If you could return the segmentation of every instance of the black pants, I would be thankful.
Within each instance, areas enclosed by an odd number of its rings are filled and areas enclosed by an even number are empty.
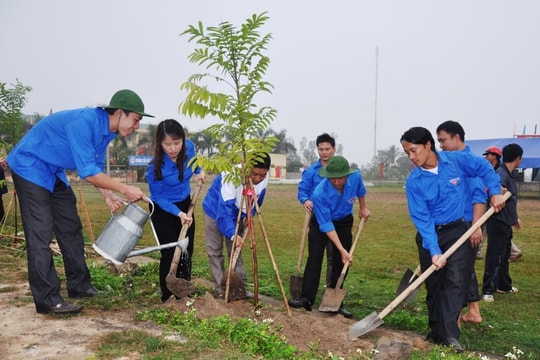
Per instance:
[[[476,302],[480,300],[480,298],[478,281],[475,269],[476,256],[478,251],[478,246],[474,247],[471,244],[468,240],[464,245],[468,251],[468,264],[469,268],[470,276],[467,283],[467,291],[466,302],[464,306],[471,302]],[[467,223],[470,228],[471,223]]]
[[[308,242],[309,254],[307,260],[303,276],[302,287],[302,297],[307,298],[313,305],[315,301],[319,286],[323,259],[325,249],[329,241],[327,235],[319,230],[319,226],[314,216],[312,218],[309,229]],[[353,216],[351,215],[339,221],[333,221],[334,227],[343,246],[348,252],[352,245],[352,234]],[[334,247],[332,254],[332,274],[330,287],[334,288],[340,275],[344,265],[342,261],[340,252]]]
[[[459,338],[460,331],[457,322],[462,307],[465,301],[470,274],[470,269],[468,265],[469,249],[469,244],[465,243],[456,250],[448,259],[445,267],[432,273],[425,281],[427,292],[426,301],[429,319],[430,335],[435,341],[444,341],[450,337]],[[437,232],[439,246],[444,253],[467,231],[468,227],[465,222],[461,222]],[[417,232],[416,239],[422,272],[426,271],[432,264],[431,253],[422,247],[422,238]]]
[[[165,211],[155,203],[155,207],[151,216],[151,220],[155,228],[158,240],[160,244],[165,244],[173,242],[177,242],[182,228],[180,218]],[[193,221],[190,227],[187,231],[187,235],[189,240],[187,252],[183,252],[178,267],[175,277],[191,280],[191,255],[194,249],[195,219],[193,215]],[[162,295],[161,300],[164,301],[168,300],[172,295],[166,284],[166,278],[169,272],[176,247],[161,250],[160,269],[160,286]],[[192,199],[189,197],[181,202],[175,203],[182,211],[187,212]]]
[[[489,218],[487,224],[488,243],[485,260],[485,266],[483,278],[483,285],[482,290],[483,294],[494,294],[497,289],[508,291],[512,289],[512,280],[509,273],[509,264],[508,260],[510,255],[513,232],[512,227],[494,218]]]
[[[57,179],[55,187],[52,193],[46,189],[24,179],[13,172],[12,176],[19,201],[27,250],[29,283],[37,311],[48,311],[63,300],[59,293],[60,287],[60,280],[55,269],[50,246],[54,234],[61,250],[67,282],[67,292],[84,292],[90,285],[90,276],[84,255],[84,240],[82,234],[82,225],[77,211],[76,198],[71,187],[67,187],[63,182]]]

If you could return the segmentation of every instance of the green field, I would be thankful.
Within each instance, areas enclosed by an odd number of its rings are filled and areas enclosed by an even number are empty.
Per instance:
[[[373,312],[379,312],[396,297],[396,288],[406,268],[414,269],[418,263],[416,247],[414,242],[415,230],[409,218],[404,190],[401,186],[388,187],[368,187],[367,204],[372,214],[369,221],[365,225],[354,255],[355,260],[351,267],[345,286],[348,292],[345,301],[346,308],[354,313],[354,319],[361,319]],[[524,228],[514,233],[514,241],[522,250],[524,255],[518,262],[512,263],[510,269],[514,284],[520,291],[516,294],[497,294],[494,303],[480,302],[484,323],[475,326],[467,325],[463,326],[460,340],[467,349],[503,356],[514,347],[524,352],[523,358],[540,358],[540,293],[539,286],[540,247],[539,242],[540,226],[538,219],[540,200],[537,196],[521,196],[518,203],[518,209]],[[287,292],[289,276],[295,272],[304,211],[296,199],[297,185],[270,184],[260,218],[266,231],[277,266]],[[424,302],[425,290],[421,286],[414,303],[401,305],[384,319],[386,327],[401,330],[412,330],[424,335],[427,331],[427,313]],[[259,293],[280,298],[280,291],[259,225],[256,219],[256,244],[259,273]],[[93,233],[97,237],[111,216],[98,192],[89,185],[75,186],[76,195],[82,193],[91,221]],[[210,279],[204,243],[202,210],[201,203],[209,183],[203,186],[195,212],[196,224],[195,250],[193,256],[193,276]],[[148,222],[139,245],[144,246],[156,245]],[[251,281],[253,277],[249,259],[249,248],[245,249],[243,257]],[[91,243],[90,234],[82,209],[81,217],[87,242]],[[483,260],[476,260],[477,275],[481,278],[483,271]],[[317,302],[321,299],[323,291],[322,287]],[[159,257],[158,252],[149,255]],[[140,184],[141,188],[146,189],[145,184]],[[5,198],[7,208],[9,198]]]

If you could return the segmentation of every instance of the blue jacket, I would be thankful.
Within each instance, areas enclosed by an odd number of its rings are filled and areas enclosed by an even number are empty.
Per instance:
[[[217,221],[216,222],[220,232],[229,239],[235,234],[236,223],[241,202],[243,195],[243,185],[236,186],[231,182],[224,182],[223,174],[221,172],[213,181],[202,204],[205,214]],[[254,186],[258,201],[259,208],[262,204],[264,199],[269,178],[269,172],[265,179],[258,184]],[[247,216],[246,205],[244,204],[241,216],[243,220]],[[254,205],[252,209],[252,215],[256,214],[256,209]]]
[[[430,252],[431,256],[443,254],[439,246],[435,226],[453,222],[465,217],[465,206],[471,207],[471,203],[466,204],[470,191],[465,187],[468,182],[467,178],[479,177],[488,190],[490,195],[500,194],[500,180],[488,161],[469,152],[460,151],[448,152],[438,152],[438,175],[416,166],[406,180],[406,192],[410,216],[415,226],[423,239],[423,247]]]
[[[366,193],[366,189],[360,173],[361,172],[357,171],[348,176],[342,192],[338,191],[331,183],[328,178],[324,178],[315,189],[311,199],[314,205],[313,207],[320,231],[325,233],[335,229],[333,221],[342,220],[347,216],[352,214],[355,201],[359,198],[364,197]]]
[[[474,213],[473,212],[473,204],[484,204],[485,206],[487,196],[485,188],[481,181],[478,177],[472,178],[468,177],[464,179],[468,182],[465,188],[469,189],[466,200],[466,204],[470,204],[470,206],[466,206],[464,210],[464,219],[469,222],[472,222]],[[471,153],[470,146],[466,146],[462,151]]]
[[[303,205],[307,200],[311,200],[312,193],[316,187],[323,179],[319,174],[319,170],[322,166],[320,159],[319,159],[307,168],[306,168],[302,174],[302,178],[298,186],[298,192],[297,197],[301,204]]]

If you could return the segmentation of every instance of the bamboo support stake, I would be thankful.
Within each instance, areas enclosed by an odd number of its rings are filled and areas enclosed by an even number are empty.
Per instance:
[[[82,191],[81,186],[81,184],[79,184],[78,189],[79,197],[82,209],[84,214],[90,238],[91,238],[92,243],[95,243],[95,238],[90,220],[86,205]]]
[[[287,300],[287,296],[284,289],[282,281],[280,277],[276,262],[275,261],[270,245],[265,228],[263,224],[261,212],[257,201],[257,197],[258,196],[254,195],[254,201],[257,213],[257,215],[263,236],[273,267],[281,291],[285,306],[289,315],[292,316],[292,314]]]
[[[13,194],[11,198],[8,206],[6,211],[5,212],[3,221],[0,233],[2,236],[4,233],[5,223],[5,219],[6,221],[8,217],[13,204],[14,199],[15,195],[15,191],[13,191]],[[16,233],[15,236],[17,235]]]

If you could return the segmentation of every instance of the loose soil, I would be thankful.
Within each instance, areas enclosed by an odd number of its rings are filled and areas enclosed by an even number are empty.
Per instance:
[[[37,314],[31,296],[28,283],[24,278],[27,269],[22,267],[15,269],[4,269],[13,273],[3,279],[10,279],[10,283],[0,283],[0,353],[3,359],[82,359],[93,355],[100,337],[110,332],[132,329],[139,329],[156,336],[164,335],[162,329],[151,322],[139,322],[134,320],[134,310],[124,310],[104,311],[86,307],[83,312],[75,316],[63,317]],[[225,314],[230,314],[232,318],[243,317],[255,318],[259,320],[272,319],[274,324],[281,324],[281,333],[288,341],[299,349],[308,351],[314,347],[325,353],[330,352],[335,355],[352,358],[360,350],[365,354],[378,347],[384,351],[378,359],[406,359],[413,348],[426,349],[431,345],[424,341],[420,335],[414,333],[390,331],[382,326],[361,337],[350,341],[347,336],[349,326],[360,319],[347,319],[342,316],[320,312],[315,309],[310,313],[292,308],[289,316],[282,301],[259,295],[259,302],[262,306],[260,311],[255,312],[253,299],[227,302],[215,299],[208,291],[205,295],[193,298],[191,308],[195,308],[199,317],[204,318]],[[177,308],[181,312],[189,310],[186,299],[176,301],[172,299],[166,303],[157,305]],[[141,354],[131,354],[122,359],[139,359]],[[200,284],[210,285],[202,279],[194,279]],[[0,252],[8,252],[4,248]]]

